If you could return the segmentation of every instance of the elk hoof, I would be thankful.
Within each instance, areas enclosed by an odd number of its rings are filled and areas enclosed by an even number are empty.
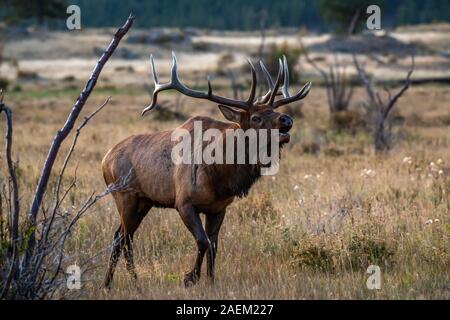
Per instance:
[[[193,271],[186,273],[184,279],[184,284],[186,288],[194,286],[198,281],[199,279],[198,275]]]

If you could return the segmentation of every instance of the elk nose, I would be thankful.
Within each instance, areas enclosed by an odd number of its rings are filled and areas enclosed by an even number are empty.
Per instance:
[[[283,115],[279,118],[280,124],[281,129],[288,131],[292,128],[293,123],[293,119],[289,116],[287,115]]]

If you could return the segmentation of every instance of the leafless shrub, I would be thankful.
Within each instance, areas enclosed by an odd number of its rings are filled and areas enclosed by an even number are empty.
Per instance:
[[[301,42],[302,52],[306,60],[322,77],[326,86],[327,98],[331,121],[333,125],[339,128],[344,128],[353,125],[354,117],[348,111],[353,93],[353,88],[351,85],[345,69],[341,64],[337,55],[334,55],[334,60],[332,64],[328,66],[328,71],[317,64],[315,60],[310,57],[306,48],[305,48]],[[350,117],[351,119],[350,123],[346,122],[342,123],[342,119],[346,119]]]
[[[385,85],[384,90],[387,98],[384,99],[374,83],[369,77],[363,65],[360,64],[355,54],[353,54],[353,61],[358,73],[360,79],[363,83],[367,94],[368,100],[364,105],[368,112],[369,122],[373,131],[373,135],[375,152],[380,153],[388,151],[390,146],[390,126],[386,130],[388,116],[400,97],[404,94],[411,84],[411,76],[414,70],[415,64],[414,56],[411,57],[411,65],[406,77],[404,84],[396,94],[392,95],[389,89]]]
[[[236,99],[242,99],[242,89],[237,82],[236,76],[232,70],[229,70],[229,72],[227,74],[230,81],[231,86],[233,93],[233,98]]]

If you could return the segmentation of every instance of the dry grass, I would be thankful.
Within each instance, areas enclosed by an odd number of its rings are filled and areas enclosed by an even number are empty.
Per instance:
[[[405,124],[397,129],[394,150],[386,157],[375,156],[370,145],[370,136],[364,133],[354,136],[327,131],[328,118],[325,91],[316,87],[305,101],[303,111],[305,118],[296,120],[290,145],[284,151],[279,175],[264,178],[256,184],[247,198],[236,201],[229,208],[220,237],[215,286],[210,286],[204,276],[197,287],[186,289],[182,286],[183,273],[191,268],[195,252],[195,242],[174,210],[152,209],[137,233],[135,241],[135,255],[141,291],[135,291],[121,259],[111,293],[106,293],[100,288],[108,257],[104,254],[100,256],[97,269],[86,275],[82,297],[98,299],[211,298],[336,299],[409,299],[450,299],[450,132],[449,109],[450,93],[446,87],[429,86],[412,88],[399,103],[400,112],[406,119]],[[117,90],[111,103],[83,132],[66,181],[66,187],[77,171],[78,184],[68,197],[65,205],[70,210],[92,191],[103,191],[104,185],[99,162],[108,149],[123,138],[134,133],[148,132],[176,126],[176,122],[158,122],[150,117],[140,118],[140,110],[149,102],[146,93],[129,93],[125,90]],[[64,119],[77,94],[40,92],[35,94],[24,92],[9,95],[7,101],[13,108],[15,124],[15,155],[20,161],[19,178],[23,199],[29,199],[53,135]],[[82,220],[69,244],[68,251],[77,261],[101,251],[109,245],[119,218],[110,196]],[[366,270],[369,264],[378,264],[382,271],[382,290],[372,292],[366,288]],[[189,114],[211,114],[220,117],[212,105],[202,105],[185,111]],[[102,102],[106,95],[100,91],[90,99],[86,114]],[[318,154],[305,153],[305,144],[318,142],[321,148]],[[359,89],[355,97],[362,97]]]

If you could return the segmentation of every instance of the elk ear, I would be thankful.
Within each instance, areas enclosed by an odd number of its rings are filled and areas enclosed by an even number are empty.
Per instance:
[[[241,121],[242,117],[243,111],[237,110],[233,108],[223,105],[219,105],[218,107],[226,119],[232,122],[238,123]]]

